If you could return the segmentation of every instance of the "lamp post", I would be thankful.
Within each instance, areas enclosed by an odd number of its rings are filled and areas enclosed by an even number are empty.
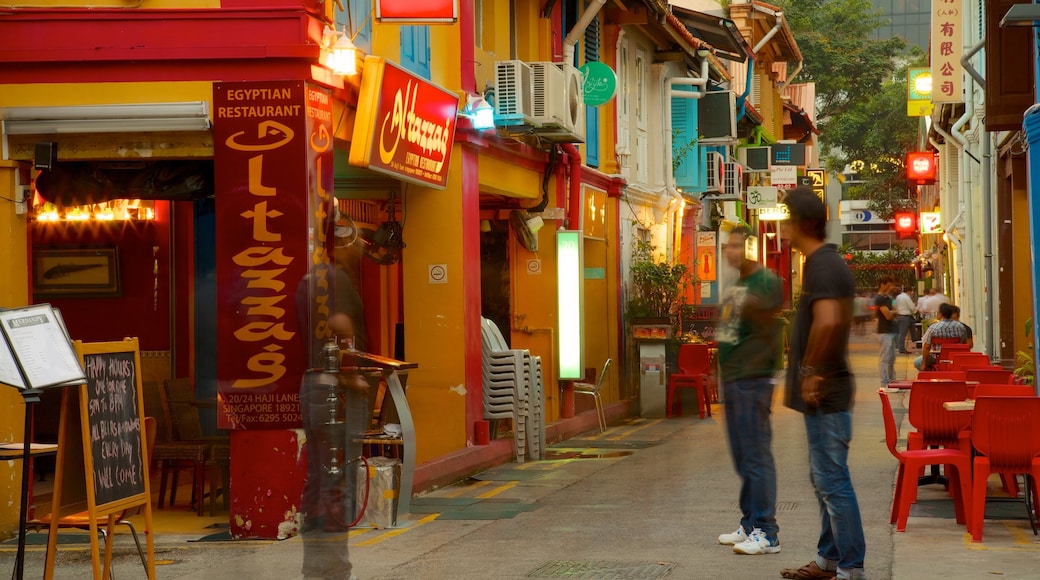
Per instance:
[[[1033,313],[1032,322],[1033,361],[1035,365],[1040,353],[1040,334],[1038,330],[1040,322],[1040,309],[1036,308],[1040,300],[1040,262],[1036,253],[1037,244],[1040,243],[1040,202],[1037,198],[1040,193],[1040,83],[1034,83],[1036,103],[1025,111],[1023,126],[1029,146],[1027,157],[1029,220],[1030,245],[1033,253],[1032,260]],[[1033,28],[1034,39],[1033,46],[1035,67],[1040,66],[1040,33],[1037,29],[1040,24],[1040,4],[1014,4],[1001,20],[1000,27],[1017,26],[1028,26]],[[1040,70],[1034,70],[1034,79],[1040,79]]]

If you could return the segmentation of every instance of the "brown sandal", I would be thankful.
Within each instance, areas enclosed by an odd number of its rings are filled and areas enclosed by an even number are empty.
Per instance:
[[[837,575],[836,571],[829,571],[820,569],[815,560],[806,565],[796,569],[793,568],[783,569],[780,572],[781,577],[788,579],[803,580],[827,580],[835,578]]]

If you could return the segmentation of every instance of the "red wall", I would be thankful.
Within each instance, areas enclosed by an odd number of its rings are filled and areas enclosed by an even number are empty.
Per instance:
[[[141,350],[170,350],[169,286],[170,274],[169,202],[156,202],[156,220],[149,222],[87,222],[35,223],[31,225],[30,251],[45,247],[117,246],[122,290],[121,297],[77,298],[50,298],[33,302],[48,302],[60,310],[72,339],[88,342],[120,340],[125,337],[138,337]],[[155,258],[158,258],[158,274],[154,272]],[[158,298],[153,289],[158,278]]]

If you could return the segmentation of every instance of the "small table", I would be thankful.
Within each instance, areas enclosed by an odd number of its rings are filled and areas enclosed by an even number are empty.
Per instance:
[[[975,406],[975,401],[970,399],[963,401],[950,401],[943,404],[944,409],[951,411],[973,411]]]
[[[24,452],[24,447],[23,443],[5,443],[0,445],[0,460],[7,460],[22,459]],[[58,444],[30,443],[30,454],[32,457],[53,454],[57,452]]]

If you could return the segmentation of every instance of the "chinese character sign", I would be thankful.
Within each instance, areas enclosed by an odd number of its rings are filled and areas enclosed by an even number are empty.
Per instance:
[[[963,71],[959,62],[959,56],[963,49],[963,0],[932,0],[930,58],[932,74],[932,88],[931,99],[933,103],[963,103],[962,87]]]

